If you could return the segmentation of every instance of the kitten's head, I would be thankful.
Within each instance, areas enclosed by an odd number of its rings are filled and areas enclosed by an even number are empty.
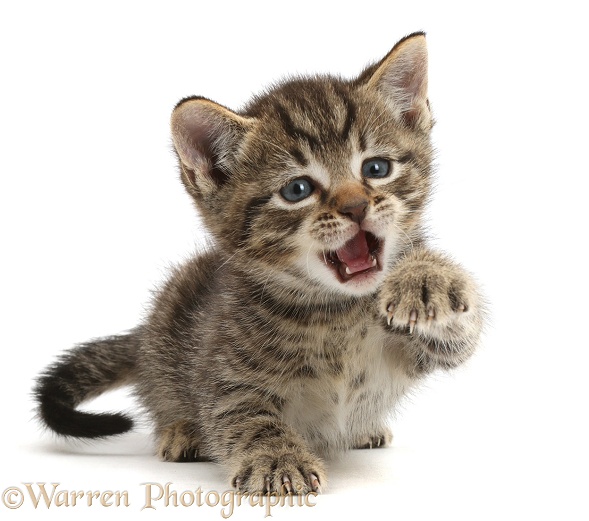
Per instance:
[[[419,237],[420,217],[429,193],[432,150],[429,137],[432,121],[427,98],[427,54],[424,34],[416,33],[400,41],[383,60],[367,69],[356,79],[349,81],[327,76],[295,79],[281,84],[254,99],[243,111],[236,113],[205,98],[195,97],[182,100],[172,114],[172,136],[180,162],[182,180],[195,201],[224,258],[231,256],[247,270],[281,278],[287,284],[319,286],[347,294],[360,295],[374,292],[395,257]]]

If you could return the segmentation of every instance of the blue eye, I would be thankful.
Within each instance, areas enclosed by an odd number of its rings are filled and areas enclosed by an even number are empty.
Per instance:
[[[362,166],[362,175],[367,178],[383,178],[388,176],[390,169],[390,164],[388,160],[383,159],[379,158],[371,159],[365,161]]]
[[[281,196],[286,200],[290,202],[297,202],[302,200],[308,197],[314,190],[313,185],[306,179],[300,178],[302,179],[296,179],[292,181],[287,185],[283,188],[280,191]]]

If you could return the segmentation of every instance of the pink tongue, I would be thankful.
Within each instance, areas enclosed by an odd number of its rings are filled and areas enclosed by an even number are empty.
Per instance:
[[[361,271],[371,268],[373,263],[370,255],[365,232],[361,230],[359,233],[350,240],[340,249],[335,252],[339,260],[347,265],[351,273],[355,273]]]

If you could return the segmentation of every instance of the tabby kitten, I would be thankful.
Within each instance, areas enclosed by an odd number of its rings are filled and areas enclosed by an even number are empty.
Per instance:
[[[171,130],[183,182],[213,236],[215,245],[177,269],[156,296],[147,319],[129,333],[81,344],[65,354],[40,377],[35,388],[41,420],[58,434],[89,439],[120,434],[132,428],[131,418],[121,414],[93,414],[75,409],[81,403],[117,386],[131,384],[153,422],[160,457],[167,461],[213,460],[226,465],[233,487],[250,492],[306,493],[319,490],[327,483],[323,457],[344,449],[385,446],[392,441],[386,419],[409,387],[435,369],[453,369],[473,353],[484,321],[481,300],[471,277],[449,258],[426,247],[421,216],[430,192],[432,151],[430,136],[432,121],[427,95],[427,53],[424,33],[415,33],[399,41],[387,56],[351,81],[329,76],[299,78],[279,84],[237,112],[202,97],[184,98],[172,111]]]

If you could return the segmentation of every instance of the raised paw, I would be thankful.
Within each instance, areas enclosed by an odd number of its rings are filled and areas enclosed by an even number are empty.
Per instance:
[[[187,462],[206,461],[210,458],[201,453],[200,444],[200,439],[195,428],[189,422],[179,421],[164,429],[161,435],[158,452],[162,460],[172,462]]]
[[[325,484],[325,474],[323,463],[309,454],[305,455],[299,451],[295,452],[291,450],[279,450],[274,452],[272,451],[255,452],[242,459],[232,481],[233,486],[242,492],[283,495],[295,494],[302,495],[312,492],[319,493]]]
[[[436,332],[443,333],[442,329],[469,311],[470,302],[474,299],[474,291],[468,278],[459,268],[449,263],[437,263],[424,261],[401,263],[389,276],[381,293],[381,312],[386,317],[388,325],[411,334],[418,328],[423,332],[436,336]]]

